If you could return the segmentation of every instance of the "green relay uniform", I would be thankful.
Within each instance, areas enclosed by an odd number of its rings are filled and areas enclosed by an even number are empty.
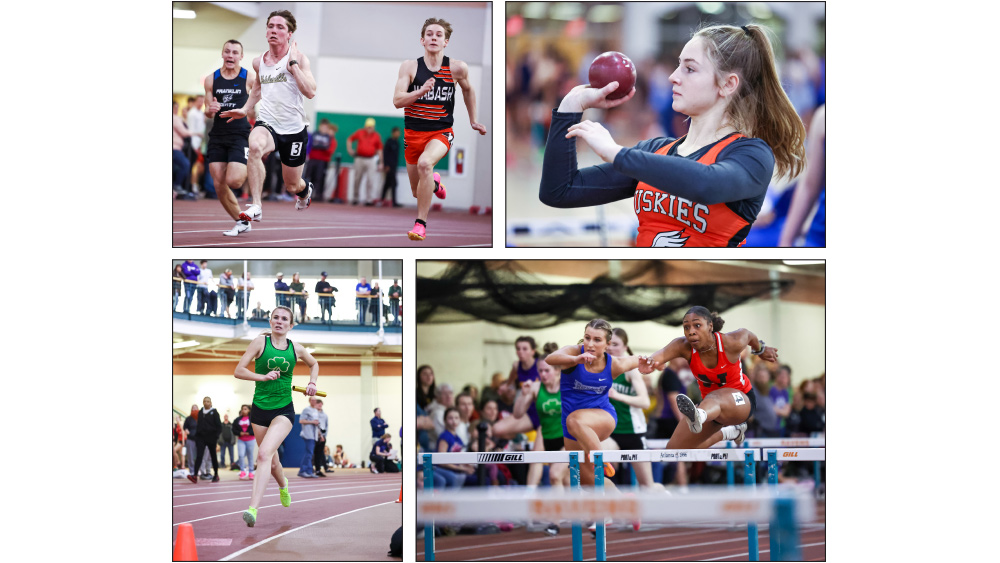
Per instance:
[[[268,381],[257,381],[252,403],[262,409],[272,410],[284,407],[292,402],[291,388],[292,384],[292,375],[296,362],[296,358],[292,341],[287,339],[288,347],[284,350],[276,349],[272,344],[270,336],[266,336],[264,349],[260,357],[256,359],[254,372],[258,374],[265,374],[277,369],[280,373],[279,379]]]

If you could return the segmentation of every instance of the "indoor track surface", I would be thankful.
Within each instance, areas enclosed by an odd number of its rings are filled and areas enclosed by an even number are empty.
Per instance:
[[[480,215],[456,211],[432,211],[428,217],[427,238],[422,241],[411,241],[406,234],[413,227],[416,214],[415,206],[392,208],[354,206],[315,201],[305,210],[296,210],[292,201],[263,201],[262,222],[251,222],[251,231],[232,237],[225,236],[221,233],[232,228],[234,222],[226,213],[217,199],[195,201],[173,200],[172,247],[225,247],[238,248],[273,247],[492,247],[492,215]],[[240,208],[245,210],[245,202],[240,199]]]
[[[607,529],[606,561],[749,561],[746,525],[738,529],[706,524],[689,527],[647,523],[639,532],[633,531],[630,525],[622,526],[609,525]],[[571,529],[569,524],[563,524],[557,536],[550,537],[542,532],[527,532],[522,525],[511,531],[488,535],[462,534],[454,536],[441,536],[435,539],[435,561],[572,561]],[[800,531],[801,561],[821,561],[826,559],[825,501],[817,501],[817,519],[804,525]],[[760,561],[769,561],[769,525],[760,524],[758,534]],[[583,534],[583,561],[594,561],[596,556],[595,541],[585,528]],[[424,542],[421,537],[417,542],[416,561],[425,561]]]
[[[400,496],[401,478],[399,473],[373,474],[367,469],[339,469],[323,478],[305,479],[296,476],[297,469],[286,469],[292,503],[288,509],[280,505],[277,485],[271,477],[254,527],[248,527],[241,518],[248,505],[252,487],[252,481],[240,481],[236,471],[220,470],[220,483],[200,480],[197,485],[185,479],[173,479],[173,539],[180,523],[190,522],[194,530],[198,559],[202,561],[288,561],[400,561],[387,555],[392,534],[402,523],[402,504],[396,503]]]

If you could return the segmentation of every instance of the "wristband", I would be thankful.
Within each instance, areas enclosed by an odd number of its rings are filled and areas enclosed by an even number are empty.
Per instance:
[[[760,346],[760,350],[756,351],[751,351],[752,355],[758,355],[762,354],[765,348],[765,343],[764,341],[759,339]]]

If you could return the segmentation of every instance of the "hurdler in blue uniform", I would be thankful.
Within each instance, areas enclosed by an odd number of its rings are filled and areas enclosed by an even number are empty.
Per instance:
[[[601,449],[600,443],[609,438],[617,424],[617,415],[609,400],[609,392],[614,378],[637,367],[641,373],[652,373],[652,364],[640,361],[638,356],[613,357],[606,352],[611,336],[612,328],[608,322],[601,319],[595,319],[586,325],[583,341],[579,344],[564,347],[546,358],[546,363],[562,370],[561,382],[562,412],[564,442],[566,451],[582,451],[584,455],[581,461],[581,484],[594,485],[594,467],[589,457],[591,451]],[[605,463],[605,475],[611,477],[615,473],[609,464]]]

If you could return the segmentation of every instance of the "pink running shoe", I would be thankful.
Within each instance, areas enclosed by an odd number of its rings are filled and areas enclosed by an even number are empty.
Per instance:
[[[434,179],[436,188],[435,187],[434,195],[442,200],[446,198],[446,191],[445,187],[441,182],[440,173],[434,173],[433,178]]]
[[[415,223],[413,229],[407,233],[410,240],[424,240],[426,236],[426,231],[425,226],[419,223]]]
[[[242,480],[246,480],[248,475],[246,471],[242,471],[241,469],[241,472],[239,474],[239,479]]]
[[[250,471],[248,475],[248,479],[253,480],[254,478],[254,472]]]

